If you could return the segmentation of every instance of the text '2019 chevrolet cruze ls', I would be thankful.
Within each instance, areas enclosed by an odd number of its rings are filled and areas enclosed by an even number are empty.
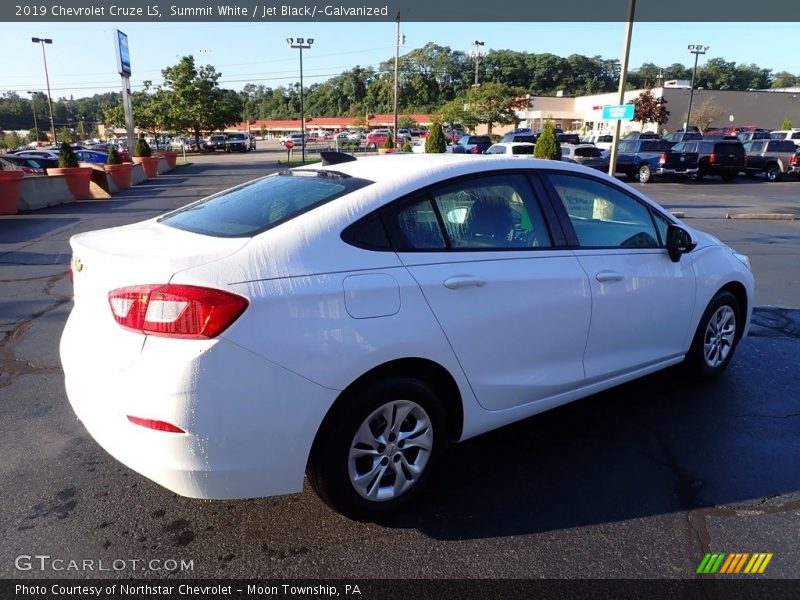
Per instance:
[[[299,492],[306,472],[313,487],[331,507],[356,519],[375,519],[397,511],[420,491],[446,446],[681,362],[703,377],[723,372],[749,326],[754,286],[748,259],[712,237],[690,228],[636,190],[597,171],[566,163],[517,158],[446,155],[390,155],[355,160],[333,153],[328,162],[266,176],[141,223],[73,236],[74,305],[60,344],[69,401],[91,435],[120,462],[184,497],[217,499],[247,498]]]

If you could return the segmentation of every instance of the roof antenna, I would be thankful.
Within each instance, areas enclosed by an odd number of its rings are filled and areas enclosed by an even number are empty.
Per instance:
[[[346,153],[334,151],[321,151],[320,153],[322,166],[334,165],[348,162],[357,161],[356,157]]]

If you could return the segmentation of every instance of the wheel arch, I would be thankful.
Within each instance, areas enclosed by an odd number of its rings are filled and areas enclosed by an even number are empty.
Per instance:
[[[741,283],[737,281],[731,281],[722,286],[714,295],[714,297],[721,292],[727,291],[733,294],[736,299],[739,306],[740,314],[737,315],[738,320],[737,333],[737,337],[741,339],[744,329],[745,319],[749,310],[747,292],[745,286]]]
[[[460,439],[463,430],[464,412],[461,393],[453,376],[440,364],[428,359],[416,357],[409,357],[392,360],[374,367],[361,375],[346,387],[338,396],[326,414],[315,436],[309,456],[310,461],[314,455],[318,443],[335,424],[338,416],[348,399],[374,382],[392,376],[403,376],[420,380],[431,386],[441,402],[447,421],[447,428],[450,440],[455,441]]]

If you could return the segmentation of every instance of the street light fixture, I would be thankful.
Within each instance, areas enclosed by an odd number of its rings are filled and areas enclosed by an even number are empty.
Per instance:
[[[475,60],[475,73],[474,86],[476,89],[479,85],[479,62],[482,55],[480,51],[479,52],[479,47],[482,47],[486,44],[482,41],[474,40],[476,41],[471,42],[475,49],[472,54],[472,55]]]
[[[51,132],[53,139],[53,144],[57,143],[56,133],[53,116],[52,101],[50,89],[49,78],[47,67],[45,48],[45,44],[53,44],[53,39],[45,38],[32,37],[32,43],[36,43],[41,44],[46,78],[49,112],[51,128]]]
[[[688,131],[691,111],[693,99],[694,85],[696,74],[699,55],[706,53],[710,46],[705,46],[698,44],[688,44],[688,50],[695,55],[694,67],[690,87],[690,96],[685,126],[683,131]]]
[[[37,148],[39,141],[39,133],[37,120],[35,103],[34,99],[37,92],[33,91],[27,91],[27,93],[31,95],[31,102],[33,115],[34,125],[35,141]]]
[[[306,141],[305,134],[304,104],[303,89],[303,70],[302,53],[303,49],[310,49],[314,42],[314,38],[285,38],[291,48],[298,49],[300,53],[300,89],[301,117],[302,152],[302,161],[305,162]]]

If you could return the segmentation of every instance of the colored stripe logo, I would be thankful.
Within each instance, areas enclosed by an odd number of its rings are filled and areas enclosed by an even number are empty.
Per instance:
[[[767,566],[773,557],[773,553],[706,553],[696,571],[699,574],[763,574]]]

